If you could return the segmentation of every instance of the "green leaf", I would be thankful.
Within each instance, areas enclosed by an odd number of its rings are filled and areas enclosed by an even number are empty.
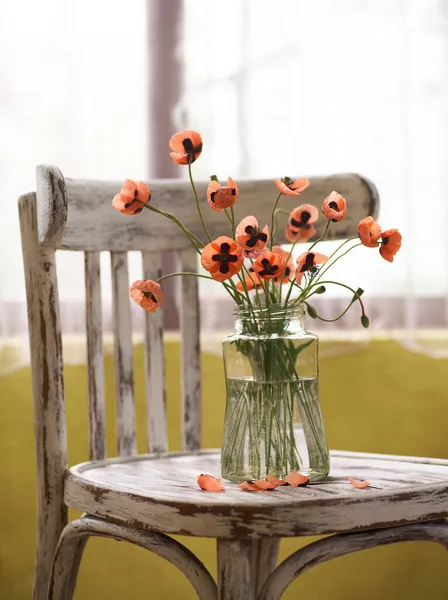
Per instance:
[[[361,317],[361,323],[364,328],[368,328],[370,323],[369,318],[366,316],[368,315],[363,314]]]
[[[307,304],[307,312],[310,317],[314,319],[316,319],[318,315],[317,312],[311,305]]]
[[[315,291],[316,294],[321,294],[325,293],[326,289],[325,286],[322,285],[318,287]]]

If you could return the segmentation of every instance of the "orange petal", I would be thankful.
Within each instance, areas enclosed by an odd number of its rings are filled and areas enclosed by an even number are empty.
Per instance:
[[[261,490],[271,490],[275,489],[276,485],[266,480],[258,480],[254,482],[254,485]]]
[[[304,487],[308,485],[310,481],[308,477],[297,472],[290,472],[285,479],[285,481],[294,487]]]
[[[283,486],[288,484],[288,482],[281,480],[278,479],[274,476],[269,474],[266,476],[266,480],[276,486]]]
[[[220,480],[208,474],[202,474],[197,477],[197,481],[200,488],[206,491],[217,492],[225,491],[220,482]]]
[[[307,178],[299,178],[295,180],[291,186],[291,188],[300,194],[301,193],[311,184]]]
[[[368,481],[364,480],[356,480],[352,477],[349,477],[349,481],[352,485],[354,487],[358,489],[362,489],[366,488],[370,486],[370,484]]]

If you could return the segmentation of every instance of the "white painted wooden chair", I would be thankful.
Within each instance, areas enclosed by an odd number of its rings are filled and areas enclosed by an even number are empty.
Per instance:
[[[228,600],[277,599],[293,579],[313,565],[360,549],[407,540],[432,540],[448,547],[448,528],[442,518],[448,514],[448,461],[338,452],[333,452],[329,482],[300,490],[283,488],[277,493],[246,494],[230,483],[224,495],[200,492],[195,477],[202,472],[219,473],[219,451],[200,449],[200,389],[198,291],[196,278],[182,279],[182,351],[183,453],[167,453],[162,325],[162,311],[146,316],[145,335],[146,362],[148,454],[136,456],[136,446],[130,306],[128,295],[127,251],[142,251],[144,278],[155,278],[160,274],[161,251],[177,249],[184,271],[196,270],[196,256],[174,224],[152,213],[130,218],[116,212],[110,204],[121,183],[65,179],[56,167],[40,166],[37,172],[37,192],[24,195],[19,202],[28,303],[35,411],[38,493],[38,546],[33,600],[71,600],[83,549],[89,536],[102,536],[130,542],[151,550],[183,570],[202,600],[224,599]],[[67,468],[63,365],[55,260],[57,249],[84,251],[85,257],[91,462]],[[110,251],[112,267],[118,458],[106,459],[99,252]],[[343,238],[353,234],[361,217],[376,213],[378,202],[374,185],[356,175],[315,178],[300,200],[318,205],[333,188],[346,196],[350,208],[347,218],[333,231]],[[150,184],[154,203],[178,215],[199,238],[201,234],[188,183],[181,181],[155,181]],[[237,218],[254,211],[261,223],[268,222],[274,189],[271,181],[242,181],[240,198],[236,206]],[[216,537],[218,546],[218,584],[189,550],[166,534]],[[275,569],[279,539],[285,536],[336,534],[300,549]],[[376,489],[356,490],[347,484],[347,475],[359,473],[369,479]],[[222,234],[223,222],[215,211],[204,211],[212,237]],[[67,506],[81,511],[86,515],[67,524]],[[291,209],[298,200],[284,197],[281,205]],[[199,193],[204,199],[205,184],[199,186]]]

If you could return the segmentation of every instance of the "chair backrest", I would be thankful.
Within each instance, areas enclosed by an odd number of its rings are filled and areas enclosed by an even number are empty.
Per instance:
[[[38,479],[42,487],[42,501],[62,486],[67,461],[62,349],[55,256],[56,249],[83,251],[85,256],[86,316],[87,334],[90,440],[90,459],[103,459],[105,455],[105,411],[100,277],[100,252],[107,251],[111,254],[118,454],[126,457],[136,453],[134,387],[127,251],[142,251],[144,278],[157,279],[161,274],[161,256],[164,251],[177,251],[183,271],[196,271],[197,255],[183,234],[173,222],[154,213],[125,216],[112,209],[111,200],[121,187],[121,182],[64,179],[58,168],[51,166],[40,166],[37,170],[37,192],[20,197],[19,206],[26,281],[35,409]],[[182,360],[182,438],[184,450],[194,450],[200,447],[200,419],[199,314],[197,278],[186,277],[182,279],[181,318]],[[358,175],[346,174],[327,177],[310,177],[310,187],[299,197],[282,197],[281,206],[289,211],[301,202],[320,206],[323,199],[334,189],[346,197],[349,209],[347,216],[338,226],[330,229],[330,238],[356,236],[358,220],[368,215],[376,216],[379,197],[373,184]],[[160,310],[152,314],[146,314],[145,331],[147,418],[147,447],[149,452],[167,451],[162,314]],[[160,180],[149,183],[153,205],[175,214],[197,237],[203,239],[189,182],[180,180]],[[236,220],[253,213],[261,224],[270,223],[272,206],[278,192],[272,181],[238,181],[241,194],[235,206]],[[205,198],[207,182],[197,184],[206,222],[212,238],[226,233],[228,224],[221,214],[208,208]],[[277,242],[285,242],[281,227]]]

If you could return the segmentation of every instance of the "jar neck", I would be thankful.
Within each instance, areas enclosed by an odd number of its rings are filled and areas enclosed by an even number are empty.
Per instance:
[[[234,313],[235,325],[235,331],[237,334],[272,335],[283,335],[300,332],[304,330],[304,319],[305,313],[303,304],[285,308],[282,304],[273,304],[268,307],[258,308],[237,307]]]

